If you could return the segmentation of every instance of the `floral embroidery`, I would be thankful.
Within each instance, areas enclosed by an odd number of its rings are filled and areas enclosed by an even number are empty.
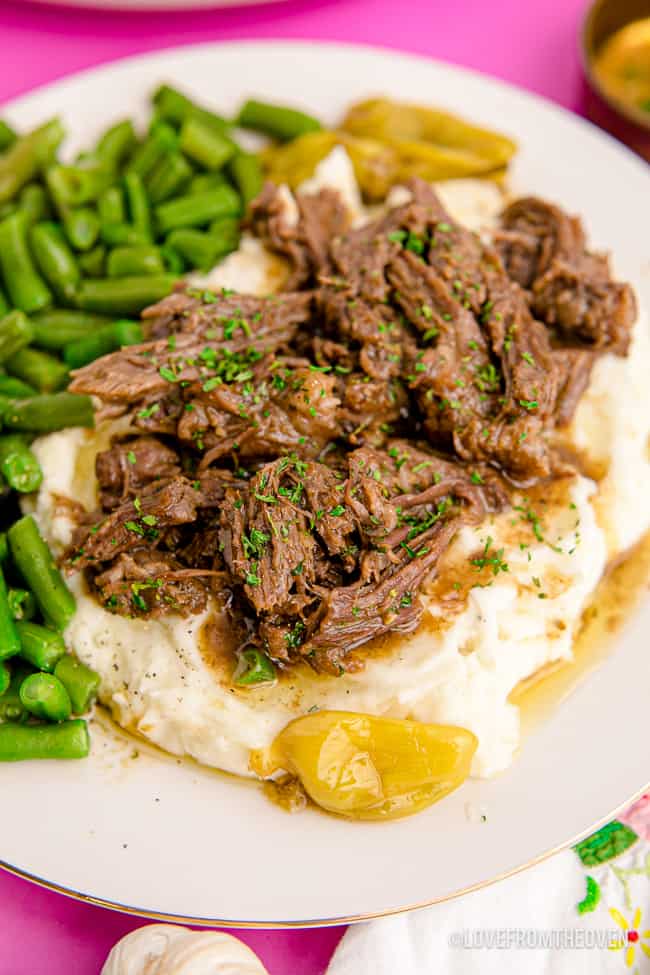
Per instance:
[[[645,794],[624,812],[620,817],[621,821],[636,832],[640,836],[647,841],[650,841],[650,794]]]
[[[584,866],[595,866],[620,855],[638,840],[638,836],[630,827],[619,821],[615,820],[581,842],[574,847]]]
[[[637,947],[650,959],[650,930],[640,931],[642,913],[640,908],[636,909],[630,923],[617,908],[610,908],[609,913],[612,918],[623,931],[624,936],[610,945],[610,950],[624,950],[624,957],[626,966],[631,968],[634,963]]]

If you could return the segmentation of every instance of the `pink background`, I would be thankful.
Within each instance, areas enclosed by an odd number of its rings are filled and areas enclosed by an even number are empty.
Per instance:
[[[577,30],[587,0],[415,0],[411,4],[386,0],[297,0],[235,10],[173,14],[98,12],[0,1],[0,100],[4,101],[35,86],[81,69],[138,52],[201,41],[259,37],[287,37],[354,41],[397,48],[467,65],[539,92],[578,112],[582,106],[582,85],[577,49]],[[9,875],[0,873],[0,975],[97,975],[113,942],[144,921],[75,902],[38,888]],[[315,931],[242,932],[241,936],[260,956],[272,975],[321,975],[343,929]]]

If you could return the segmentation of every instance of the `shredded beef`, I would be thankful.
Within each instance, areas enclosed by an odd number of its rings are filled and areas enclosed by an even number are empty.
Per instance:
[[[565,469],[553,450],[553,429],[569,421],[587,385],[595,357],[605,351],[625,355],[635,312],[629,286],[612,281],[606,258],[588,252],[581,223],[550,204],[526,198],[509,206],[493,245],[453,221],[429,186],[415,179],[406,203],[352,229],[339,196],[331,191],[298,196],[295,222],[282,191],[268,185],[249,209],[248,227],[291,265],[285,292],[265,298],[192,289],[174,294],[143,313],[147,342],[102,358],[74,374],[72,390],[98,396],[107,415],[122,415],[120,436],[97,457],[98,509],[81,517],[66,561],[83,570],[100,601],[114,612],[136,616],[199,612],[211,592],[229,617],[238,647],[255,646],[283,669],[303,660],[319,671],[335,674],[363,665],[359,649],[375,636],[414,629],[424,612],[419,591],[435,573],[458,529],[508,507],[513,484],[529,484]]]

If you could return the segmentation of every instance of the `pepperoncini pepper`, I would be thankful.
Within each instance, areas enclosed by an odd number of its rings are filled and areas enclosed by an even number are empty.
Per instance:
[[[367,820],[389,820],[409,815],[437,801],[460,785],[468,775],[472,759],[478,744],[476,737],[468,730],[454,726],[427,724],[410,720],[389,719],[342,711],[319,711],[294,720],[283,729],[270,747],[251,753],[251,770],[266,778],[281,770],[295,774],[312,800],[324,810],[351,818]]]

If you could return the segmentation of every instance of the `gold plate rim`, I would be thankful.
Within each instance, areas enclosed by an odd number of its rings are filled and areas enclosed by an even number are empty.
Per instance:
[[[629,806],[650,790],[650,779],[642,787],[599,819],[573,836],[524,863],[497,875],[441,897],[375,913],[296,921],[266,921],[262,922],[212,919],[150,911],[76,891],[39,877],[0,859],[0,868],[11,875],[79,903],[83,903],[147,920],[206,928],[229,928],[243,930],[264,930],[315,929],[348,925],[402,914],[424,909],[454,900],[512,877],[575,845],[615,818],[621,811]]]

